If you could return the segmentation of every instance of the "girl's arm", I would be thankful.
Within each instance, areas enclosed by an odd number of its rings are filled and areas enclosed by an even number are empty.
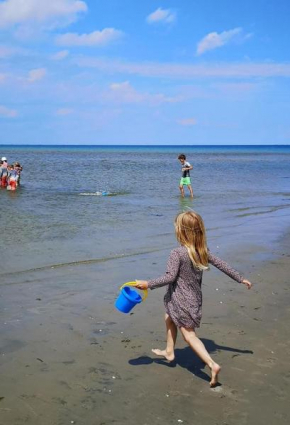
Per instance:
[[[226,262],[215,256],[209,251],[208,254],[208,262],[213,265],[221,271],[226,274],[234,280],[240,283],[244,284],[250,289],[252,285],[248,280],[244,279],[244,277],[234,269],[227,264]]]
[[[137,288],[142,289],[146,289],[148,288],[153,289],[167,285],[172,284],[176,281],[178,275],[180,264],[180,259],[178,254],[174,249],[170,254],[167,265],[167,267],[166,271],[164,275],[156,279],[149,280],[148,282],[146,281],[140,281],[136,280],[137,285]]]

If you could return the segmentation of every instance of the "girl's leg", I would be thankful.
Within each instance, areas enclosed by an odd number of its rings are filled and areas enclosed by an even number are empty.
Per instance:
[[[175,357],[174,350],[175,345],[177,336],[177,328],[176,326],[168,314],[165,314],[165,322],[166,326],[167,342],[166,349],[164,350],[156,349],[152,349],[152,352],[159,356],[165,357],[168,361],[173,361]]]
[[[213,360],[210,356],[201,340],[197,337],[193,329],[190,329],[182,327],[180,329],[182,333],[184,339],[189,345],[192,349],[201,359],[204,363],[208,365],[211,370],[211,377],[210,386],[213,387],[218,383],[218,375],[221,369],[221,367],[216,363]]]

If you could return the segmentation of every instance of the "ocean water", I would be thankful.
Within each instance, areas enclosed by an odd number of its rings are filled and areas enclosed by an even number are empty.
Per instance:
[[[263,253],[265,247],[275,243],[289,225],[290,205],[290,146],[258,146],[222,147],[157,146],[153,147],[135,146],[10,146],[1,145],[0,156],[6,155],[8,162],[18,161],[23,165],[22,186],[15,192],[0,190],[1,208],[0,275],[42,268],[95,262],[143,253],[171,249],[176,245],[173,226],[174,217],[179,212],[194,209],[203,216],[208,233],[209,246],[214,251],[231,258],[239,253],[246,259]],[[194,199],[180,197],[178,186],[182,168],[177,158],[179,153],[186,153],[188,160],[194,167],[191,173]],[[101,196],[104,191],[110,196]]]

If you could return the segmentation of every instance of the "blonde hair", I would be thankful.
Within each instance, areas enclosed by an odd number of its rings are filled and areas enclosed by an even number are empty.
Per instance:
[[[189,211],[178,214],[175,220],[175,230],[177,239],[181,245],[186,247],[190,258],[194,266],[201,270],[204,270],[208,268],[208,255],[206,239],[206,233],[203,221],[200,215],[193,211]]]

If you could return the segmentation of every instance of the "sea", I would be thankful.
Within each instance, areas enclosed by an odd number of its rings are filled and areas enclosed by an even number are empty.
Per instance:
[[[207,229],[208,243],[211,250],[235,263],[240,261],[244,263],[258,261],[269,254],[269,247],[273,247],[273,252],[278,241],[289,228],[290,206],[290,146],[78,146],[14,146],[0,145],[0,157],[6,156],[9,162],[19,161],[23,167],[20,186],[14,193],[3,188],[0,192],[1,211],[0,264],[0,276],[54,267],[70,267],[160,251],[168,252],[176,246],[173,223],[176,215],[181,211],[196,210],[203,218]],[[191,176],[194,198],[190,198],[187,189],[185,198],[181,198],[179,190],[181,166],[176,156],[183,152],[193,167]]]

